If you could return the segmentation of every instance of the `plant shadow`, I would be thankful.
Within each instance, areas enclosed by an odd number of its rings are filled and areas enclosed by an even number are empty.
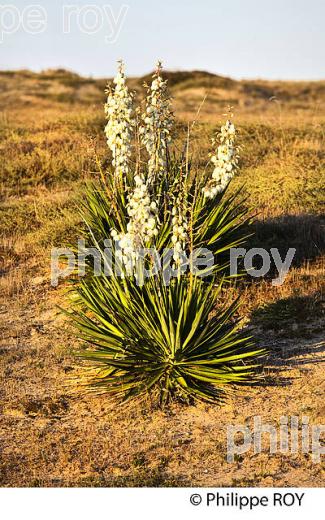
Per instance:
[[[283,261],[290,247],[296,250],[291,266],[297,267],[301,267],[308,261],[313,261],[321,257],[325,254],[325,216],[319,215],[301,214],[303,215],[286,215],[265,220],[256,220],[252,226],[252,230],[253,234],[246,244],[246,248],[265,248],[268,252],[272,248],[277,248]],[[270,271],[268,275],[273,277],[277,270],[272,258]],[[255,262],[258,269],[261,266],[262,258],[256,258]]]
[[[252,312],[249,328],[254,331],[254,336],[259,345],[268,351],[263,360],[263,369],[265,377],[259,384],[263,386],[269,385],[274,386],[284,386],[292,383],[294,377],[282,376],[283,372],[287,372],[295,368],[314,363],[325,363],[325,343],[324,326],[325,304],[324,295],[320,292],[305,296],[293,296],[282,299],[259,308]]]
[[[263,360],[263,369],[265,377],[258,384],[275,386],[291,384],[293,378],[283,374],[298,366],[325,362],[325,356],[320,355],[325,351],[324,319],[325,311],[324,285],[320,282],[320,287],[311,294],[295,294],[282,298],[253,310],[248,328],[252,330],[258,345],[267,349],[267,354]],[[283,262],[290,247],[296,249],[291,268],[303,268],[310,262],[314,265],[323,260],[325,253],[325,216],[319,215],[303,214],[301,215],[287,215],[261,220],[256,220],[252,226],[253,234],[246,244],[246,249],[255,248],[262,248],[270,252],[271,248],[277,248]],[[264,280],[270,280],[278,277],[278,271],[272,257],[270,271],[265,275]],[[263,259],[257,254],[254,260],[254,268],[261,269]],[[308,284],[309,273],[301,271],[298,276]],[[257,283],[248,274],[245,278],[245,284]]]

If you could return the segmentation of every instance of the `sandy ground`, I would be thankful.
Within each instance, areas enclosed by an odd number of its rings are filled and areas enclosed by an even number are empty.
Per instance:
[[[1,307],[3,334],[1,345],[1,368],[2,378],[0,408],[0,482],[2,486],[248,486],[321,486],[324,482],[324,465],[312,460],[312,453],[270,453],[267,433],[263,437],[262,453],[254,453],[253,449],[235,456],[234,462],[227,462],[227,425],[247,425],[252,431],[254,416],[259,415],[263,423],[271,424],[279,430],[281,417],[298,416],[300,425],[303,416],[308,418],[310,426],[324,423],[325,343],[318,332],[307,339],[286,338],[275,333],[261,336],[260,341],[271,349],[270,370],[266,370],[265,376],[274,378],[274,366],[281,369],[274,381],[252,389],[236,392],[222,408],[203,404],[187,407],[174,404],[167,412],[156,409],[148,402],[130,406],[108,402],[105,396],[79,395],[71,382],[76,371],[74,360],[69,354],[75,342],[55,304],[62,301],[62,291],[48,288],[45,278],[38,277],[31,280],[28,290],[28,299],[12,300],[7,308]],[[313,324],[314,330],[319,330],[319,324]]]

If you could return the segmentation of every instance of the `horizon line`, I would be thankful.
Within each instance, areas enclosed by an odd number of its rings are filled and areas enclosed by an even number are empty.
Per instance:
[[[255,81],[278,82],[325,82],[325,77],[321,78],[301,79],[292,79],[257,77],[239,77],[222,75],[205,69],[169,69],[165,68],[163,72],[176,74],[185,72],[190,73],[203,73],[225,79],[236,81]],[[69,73],[78,75],[79,77],[95,79],[96,80],[101,80],[110,79],[115,76],[104,76],[90,73],[87,75],[72,69],[61,66],[44,68],[36,70],[36,69],[26,67],[12,68],[4,68],[0,66],[0,72],[21,72],[25,71],[37,74],[41,74],[50,71],[65,71]],[[153,74],[154,69],[152,69],[145,73],[137,75],[125,75],[129,79],[138,79]]]

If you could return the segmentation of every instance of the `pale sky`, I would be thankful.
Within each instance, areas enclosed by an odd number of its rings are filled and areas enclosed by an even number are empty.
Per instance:
[[[198,69],[236,78],[301,79],[325,79],[325,0],[108,0],[13,0],[9,0],[7,9],[0,5],[0,69],[13,69],[26,68],[38,71],[43,69],[63,67],[85,75],[108,77],[114,75],[116,59],[123,58],[129,75],[142,75],[152,70],[157,59],[161,59],[168,70],[189,70]],[[40,6],[44,9],[35,11],[29,5]]]

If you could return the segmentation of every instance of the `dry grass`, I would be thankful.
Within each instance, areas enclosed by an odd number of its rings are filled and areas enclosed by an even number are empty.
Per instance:
[[[80,78],[64,71],[52,71],[39,75],[26,71],[19,73],[0,73],[0,152],[3,158],[0,165],[1,193],[0,227],[1,292],[0,482],[1,486],[184,486],[272,486],[319,486],[323,481],[322,465],[311,462],[311,455],[270,455],[266,448],[258,456],[249,451],[231,464],[226,461],[226,428],[228,424],[251,424],[253,415],[261,415],[264,421],[278,426],[281,415],[309,415],[311,424],[324,422],[324,341],[323,330],[324,308],[324,218],[323,213],[325,102],[325,83],[237,82],[200,72],[168,74],[178,119],[177,132],[180,140],[206,92],[208,96],[193,132],[192,142],[199,164],[205,166],[211,131],[217,127],[227,104],[232,103],[241,130],[242,170],[234,185],[245,183],[246,194],[259,211],[252,246],[277,247],[284,252],[289,246],[298,248],[294,263],[282,287],[272,286],[270,277],[252,283],[248,278],[225,294],[228,299],[240,289],[243,293],[242,313],[246,323],[261,343],[270,349],[269,369],[264,370],[269,379],[265,385],[236,393],[223,408],[202,405],[182,407],[175,404],[166,412],[153,408],[150,401],[127,407],[109,403],[104,396],[81,395],[72,379],[78,370],[71,355],[75,342],[56,306],[64,302],[64,283],[54,290],[49,284],[50,248],[73,240],[77,235],[78,218],[75,203],[86,179],[95,175],[93,152],[94,146],[104,164],[109,160],[102,130],[104,123],[102,111],[104,82]],[[141,81],[132,78],[131,86],[141,93]],[[280,367],[281,373],[274,384],[275,370]]]

